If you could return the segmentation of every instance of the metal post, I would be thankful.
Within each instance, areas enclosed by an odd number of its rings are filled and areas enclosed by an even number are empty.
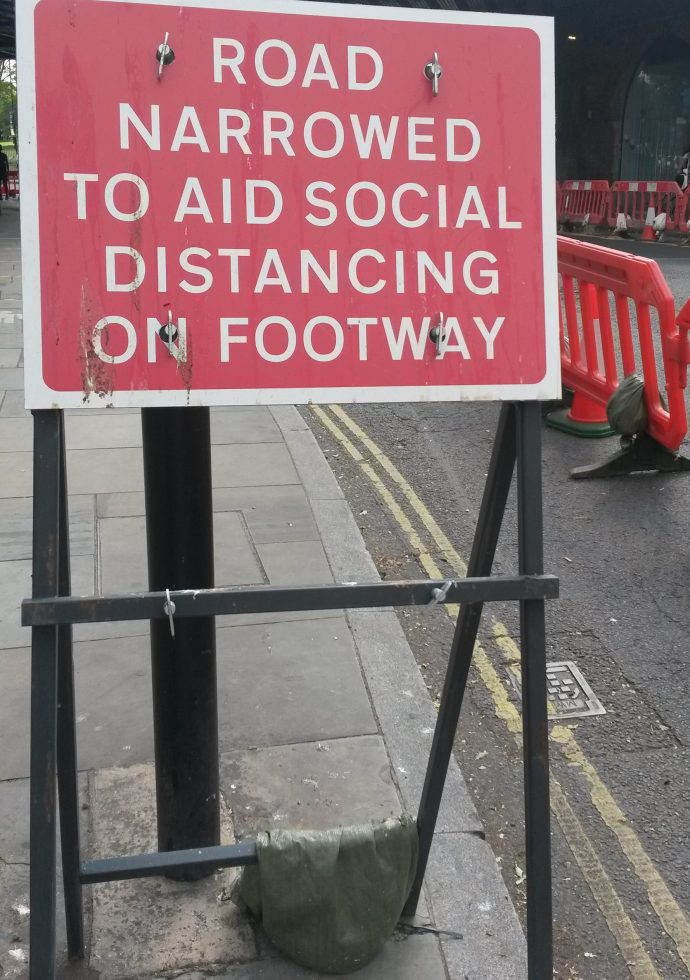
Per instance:
[[[57,765],[62,865],[68,951],[69,959],[84,959],[84,942],[82,888],[80,878],[80,840],[76,727],[72,637],[72,624],[63,624],[58,627],[58,702],[57,729]],[[69,514],[67,490],[64,414],[61,410],[59,422],[60,437],[59,474],[60,485],[59,532],[59,574],[58,595],[69,596],[71,592],[69,532]]]
[[[220,839],[219,772],[215,637],[215,618],[176,618],[171,609],[169,620],[151,620],[151,638],[158,833],[159,851],[219,845]],[[214,587],[210,419],[208,408],[184,408],[154,408],[142,410],[142,419],[149,581],[150,591]]]
[[[56,851],[56,744],[58,627],[32,627],[31,684],[30,806],[30,980],[55,980]],[[59,463],[61,448],[60,412],[54,410],[34,411],[33,506],[33,575],[32,594],[34,598],[57,595],[59,580],[59,529],[60,495]]]
[[[528,963],[529,980],[540,980],[553,974],[550,815],[545,622],[544,600],[537,599],[520,601],[525,808]],[[535,402],[517,404],[517,461],[519,574],[543,574],[543,539],[540,406]]]
[[[415,880],[403,912],[404,917],[415,914],[423,883],[463,700],[483,606],[480,602],[462,605],[452,642],[441,701],[418,812],[419,856]],[[512,404],[504,404],[501,410],[467,572],[468,577],[489,576],[491,572],[503,517],[512,479],[516,456],[515,413]]]

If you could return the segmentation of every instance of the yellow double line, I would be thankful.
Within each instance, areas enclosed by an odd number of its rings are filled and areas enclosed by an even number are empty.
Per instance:
[[[418,522],[436,546],[437,554],[460,576],[466,575],[467,566],[428,509],[389,458],[341,406],[333,405],[326,408],[312,407],[313,414],[354,461],[374,489],[418,556],[420,564],[429,577],[436,579],[447,577],[424,543],[413,521]],[[631,868],[646,890],[649,902],[665,931],[675,944],[676,953],[690,976],[690,923],[651,860],[629,822],[596,770],[579,745],[571,728],[555,725],[551,731],[551,741],[585,782],[595,811],[615,837]],[[583,826],[572,808],[560,783],[552,773],[551,778],[551,808],[579,867],[633,977],[637,980],[662,980]],[[495,712],[512,735],[519,739],[522,731],[522,721],[487,653],[478,641],[475,648],[474,664],[492,699]],[[508,663],[520,662],[520,651],[503,623],[493,618],[492,625],[494,643]],[[451,618],[457,618],[458,606],[447,605],[446,610]],[[395,494],[403,500],[402,507]]]

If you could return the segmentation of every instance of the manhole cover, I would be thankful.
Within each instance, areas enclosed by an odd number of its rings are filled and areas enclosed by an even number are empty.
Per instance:
[[[547,663],[547,690],[549,719],[557,719],[602,715],[606,713],[605,709],[594,693],[578,668],[572,661]],[[521,695],[521,682],[519,664],[514,664],[508,668],[510,678],[518,694]]]

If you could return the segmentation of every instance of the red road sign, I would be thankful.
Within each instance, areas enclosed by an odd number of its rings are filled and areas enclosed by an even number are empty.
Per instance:
[[[560,393],[555,235],[552,25],[545,19],[294,2],[37,0],[18,5],[27,406],[150,405],[482,398],[550,398]],[[168,37],[162,64],[155,56]]]

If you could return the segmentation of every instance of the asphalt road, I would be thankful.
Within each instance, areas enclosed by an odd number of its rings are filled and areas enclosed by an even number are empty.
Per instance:
[[[561,577],[561,599],[547,604],[548,658],[575,662],[606,709],[606,714],[558,724],[551,746],[552,771],[566,800],[553,820],[554,892],[557,977],[573,978],[672,980],[690,977],[690,775],[690,647],[687,584],[690,577],[690,475],[645,475],[605,481],[572,481],[568,473],[573,466],[601,460],[616,450],[616,439],[580,440],[543,426],[545,570]],[[448,558],[382,466],[378,446],[425,505],[461,557],[468,558],[498,413],[496,404],[349,405],[345,412],[375,443],[374,452],[328,410],[328,429],[313,409],[304,412],[329,458],[382,575],[390,578],[425,577],[422,550],[448,575]],[[497,642],[495,624],[485,615],[482,640],[501,690],[473,669],[455,748],[517,908],[524,909],[521,753],[499,702],[502,692],[517,706],[506,660],[506,644]],[[453,623],[440,609],[400,612],[401,620],[432,694],[440,693]],[[669,246],[629,246],[658,259],[679,305],[690,295],[690,251]],[[516,570],[515,500],[511,499],[500,541],[496,571]],[[508,635],[517,636],[517,610],[507,606],[491,610]],[[396,504],[386,503],[366,474],[365,462],[390,486]],[[419,543],[395,514],[401,507],[421,538]],[[354,460],[337,431],[347,436],[363,458]]]

